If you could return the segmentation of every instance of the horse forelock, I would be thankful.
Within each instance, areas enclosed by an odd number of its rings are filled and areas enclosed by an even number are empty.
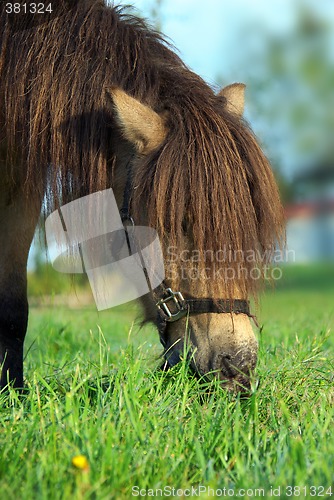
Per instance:
[[[162,148],[141,164],[137,170],[135,205],[137,212],[143,200],[148,199],[148,222],[157,228],[162,239],[169,248],[177,248],[181,252],[185,241],[195,259],[179,264],[192,267],[193,276],[206,276],[208,293],[215,295],[247,297],[251,293],[255,294],[263,280],[259,278],[259,271],[268,264],[277,245],[283,244],[283,213],[275,181],[269,163],[248,126],[237,117],[230,115],[208,87],[195,90],[187,83],[183,97],[179,95],[174,103],[169,102],[170,132]],[[179,286],[178,278],[172,285]]]

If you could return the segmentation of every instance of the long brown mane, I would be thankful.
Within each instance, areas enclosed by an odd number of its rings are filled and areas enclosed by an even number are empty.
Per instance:
[[[223,248],[232,249],[236,258],[226,264],[234,269],[242,262],[247,271],[233,281],[242,297],[254,291],[258,282],[249,278],[251,268],[267,263],[261,259],[264,252],[273,248],[282,238],[282,211],[275,182],[268,162],[247,125],[237,117],[227,112],[224,98],[218,98],[207,84],[187,68],[161,37],[140,20],[121,9],[106,6],[103,1],[73,2],[76,6],[46,24],[29,29],[16,29],[13,33],[4,15],[0,17],[0,97],[5,103],[2,130],[0,122],[0,138],[7,146],[7,165],[15,165],[18,150],[25,168],[22,179],[29,193],[40,186],[39,178],[49,172],[48,206],[51,210],[54,203],[64,202],[74,195],[91,192],[108,187],[110,169],[114,163],[110,145],[113,123],[113,111],[105,90],[116,85],[155,109],[166,114],[169,133],[162,147],[138,163],[133,201],[134,213],[147,205],[149,222],[170,245],[178,246],[187,227],[194,247],[202,254],[207,249],[216,252]],[[259,251],[257,262],[247,262],[244,258],[248,251]],[[230,295],[229,283],[220,280],[220,286]],[[209,264],[203,261],[199,266],[205,267]]]

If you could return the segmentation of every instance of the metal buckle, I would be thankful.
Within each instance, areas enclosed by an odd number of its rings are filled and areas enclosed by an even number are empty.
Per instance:
[[[173,322],[178,320],[187,315],[188,309],[187,305],[183,296],[181,292],[173,292],[171,288],[169,288],[165,291],[169,294],[166,298],[159,300],[156,305],[162,312],[165,317],[165,320],[169,322]],[[176,311],[175,313],[170,307],[171,302]]]

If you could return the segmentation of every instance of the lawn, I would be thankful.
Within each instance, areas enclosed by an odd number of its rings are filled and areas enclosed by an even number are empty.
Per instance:
[[[166,373],[158,370],[160,349],[155,330],[149,326],[141,330],[135,321],[137,308],[125,306],[98,314],[92,307],[71,310],[62,306],[32,308],[26,345],[25,373],[27,393],[20,397],[13,392],[8,396],[2,395],[0,405],[0,490],[2,499],[117,499],[148,496],[198,496],[202,498],[242,496],[246,498],[295,498],[331,497],[334,493],[334,379],[333,360],[334,294],[334,272],[329,266],[284,268],[284,275],[274,291],[269,289],[262,297],[258,313],[261,328],[258,334],[260,348],[257,375],[252,394],[247,401],[225,393],[216,381],[199,380],[192,375],[185,361]]]

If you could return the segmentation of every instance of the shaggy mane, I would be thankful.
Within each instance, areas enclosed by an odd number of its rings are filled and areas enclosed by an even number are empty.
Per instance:
[[[225,100],[216,96],[208,85],[186,67],[161,36],[148,27],[145,22],[122,8],[108,6],[102,1],[72,2],[73,7],[46,24],[26,29],[23,16],[19,29],[9,24],[3,9],[0,19],[0,97],[6,104],[0,112],[0,139],[7,152],[8,176],[12,176],[19,155],[23,166],[20,179],[28,192],[45,189],[40,179],[48,177],[47,205],[49,210],[75,197],[109,187],[111,169],[115,159],[110,148],[110,139],[114,125],[112,107],[106,94],[108,88],[118,86],[167,117],[169,133],[164,144],[148,157],[137,162],[133,200],[134,215],[147,205],[149,222],[170,245],[179,246],[186,228],[194,248],[202,254],[207,248],[216,253],[223,248],[232,249],[239,257],[224,264],[235,270],[242,264],[247,270],[232,284],[221,280],[212,286],[218,293],[231,296],[237,290],[242,298],[256,290],[257,281],[248,277],[254,265],[260,268],[268,261],[267,255],[283,237],[283,214],[276,185],[268,162],[247,125],[226,111]],[[242,257],[249,251],[259,251],[257,262],[246,262]],[[203,261],[197,264],[200,270],[209,264]]]

